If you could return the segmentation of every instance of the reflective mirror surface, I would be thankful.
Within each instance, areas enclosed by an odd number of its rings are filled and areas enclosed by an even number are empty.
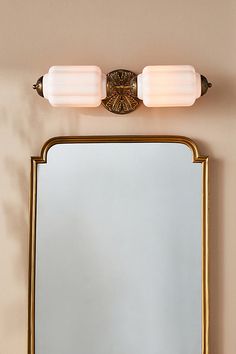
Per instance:
[[[203,183],[203,164],[205,160],[193,162],[194,150],[184,142],[155,141],[109,141],[54,144],[47,152],[47,163],[38,163],[34,165],[37,178],[34,182],[37,188],[37,198],[31,212],[35,212],[35,289],[30,289],[35,300],[35,316],[31,316],[32,335],[30,349],[38,354],[199,354],[205,351],[205,317],[202,294],[205,290],[203,260]]]

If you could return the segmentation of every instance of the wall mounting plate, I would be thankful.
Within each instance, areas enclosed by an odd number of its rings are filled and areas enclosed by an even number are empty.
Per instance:
[[[119,69],[111,72],[107,74],[107,97],[101,101],[105,108],[111,112],[117,114],[126,114],[131,112],[135,110],[138,106],[140,102],[139,98],[137,96],[137,76],[134,72],[127,70],[123,69]]]

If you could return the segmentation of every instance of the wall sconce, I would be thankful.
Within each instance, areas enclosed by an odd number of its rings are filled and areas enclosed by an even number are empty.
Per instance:
[[[48,73],[38,79],[37,83],[32,87],[37,90],[39,95],[46,98],[52,106],[59,107],[97,107],[102,103],[104,107],[112,113],[125,114],[134,111],[142,100],[144,105],[148,107],[163,107],[190,106],[194,104],[195,100],[206,93],[208,88],[212,86],[204,76],[196,73],[194,68],[189,65],[169,65],[165,66],[146,66],[141,74],[137,75],[131,71],[122,69],[112,71],[106,75],[102,73],[100,68],[96,66],[54,66],[50,68]]]

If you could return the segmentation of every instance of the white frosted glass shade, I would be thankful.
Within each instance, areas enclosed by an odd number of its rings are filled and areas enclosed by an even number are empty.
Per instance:
[[[79,107],[96,107],[100,105],[102,99],[106,97],[106,76],[102,73],[100,68],[96,66],[54,66],[49,69],[49,71],[43,78],[43,94],[48,100],[52,106]]]
[[[189,65],[168,65],[166,66],[148,66],[144,68],[142,74],[138,75],[138,95],[139,99],[143,100],[144,106],[150,107],[191,106],[201,94],[201,78],[200,74],[196,73],[194,68]]]

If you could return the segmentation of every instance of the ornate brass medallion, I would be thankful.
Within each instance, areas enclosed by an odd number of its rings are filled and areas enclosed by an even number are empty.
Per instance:
[[[120,114],[125,114],[134,111],[138,106],[140,101],[137,96],[137,75],[133,72],[123,69],[119,69],[111,72],[107,75],[107,96],[102,102],[103,106],[108,110],[113,113]]]

